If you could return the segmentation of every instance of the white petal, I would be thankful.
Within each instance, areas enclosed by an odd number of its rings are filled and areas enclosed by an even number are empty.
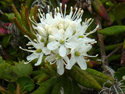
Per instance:
[[[45,60],[46,61],[51,62],[55,60],[56,56],[57,55],[52,54],[52,55],[46,57]]]
[[[59,54],[61,57],[65,57],[66,55],[66,47],[65,49],[64,45],[61,45],[59,49]]]
[[[69,58],[66,56],[64,57],[63,58],[67,64],[70,62]]]
[[[65,38],[68,38],[72,36],[73,32],[73,30],[71,29],[66,29],[65,36]]]
[[[81,69],[86,70],[87,69],[87,65],[83,57],[81,56],[80,56],[76,58],[77,62]]]
[[[46,47],[44,47],[43,49],[42,47],[42,52],[46,55],[50,54],[51,51]]]
[[[67,42],[69,43],[65,43],[66,48],[70,48],[73,49],[77,47],[79,45],[77,43],[73,42]]]
[[[38,25],[36,28],[39,34],[43,36],[47,36],[47,31],[45,31],[45,30],[42,26]]]
[[[59,44],[59,42],[53,41],[47,44],[47,48],[50,50],[54,50],[58,48]]]
[[[85,33],[88,27],[88,26],[84,24],[84,26],[83,24],[80,31],[82,32],[83,35]]]
[[[26,57],[27,60],[30,61],[34,60],[36,57],[37,59],[39,54],[35,53],[32,54]]]
[[[71,56],[70,62],[66,65],[66,69],[69,69],[69,71],[72,67],[76,62],[76,61],[75,57]]]
[[[50,22],[54,19],[52,17],[48,12],[46,15],[46,20]]]
[[[83,54],[89,51],[92,47],[93,46],[89,44],[87,45],[86,45],[82,48],[84,49],[80,49],[82,50],[81,53],[83,53]]]
[[[55,40],[54,36],[50,35],[49,36],[49,41],[55,41]]]
[[[38,59],[37,63],[35,63],[35,66],[37,66],[41,64],[42,60],[43,54],[41,54]]]
[[[61,75],[64,73],[64,62],[61,58],[60,60],[58,60],[56,64],[57,64],[57,73]]]
[[[52,35],[56,38],[56,40],[60,41],[59,40],[63,39],[63,34],[64,33],[60,32],[60,30],[57,30],[59,31]]]
[[[76,29],[76,23],[73,21],[72,21],[69,26],[68,28],[70,28],[74,30]]]

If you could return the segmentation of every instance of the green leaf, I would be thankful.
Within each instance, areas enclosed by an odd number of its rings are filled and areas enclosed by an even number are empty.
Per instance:
[[[12,71],[18,75],[18,77],[27,76],[29,76],[31,74],[32,70],[32,67],[29,62],[29,64],[24,64],[24,61],[20,61],[20,62],[16,64],[16,65],[12,67]]]
[[[125,18],[125,2],[121,3],[120,3],[116,6],[115,7],[113,10],[113,12],[115,16],[116,19],[121,20]]]
[[[9,64],[5,63],[3,64],[1,64],[0,67],[0,79],[3,79],[9,82],[11,82],[15,81],[15,80],[17,76],[16,74],[11,71],[11,68]]]
[[[32,75],[34,75],[34,80],[36,80],[38,84],[39,84],[49,79],[51,77],[49,75],[45,73],[41,70],[36,70],[38,71],[33,71]]]
[[[125,67],[121,67],[123,68],[119,68],[115,73],[115,76],[118,80],[119,81],[123,80],[122,77],[125,76]],[[125,81],[123,81],[124,86],[125,85]]]
[[[7,87],[8,88],[8,92],[9,91],[13,94],[15,93],[13,92],[17,89],[14,88],[17,88],[13,85],[15,84],[9,83]]]
[[[52,94],[60,94],[61,93],[60,89],[61,91],[61,84],[62,83],[58,82],[54,85],[53,91],[52,89]]]
[[[48,70],[49,70],[50,75],[54,76],[52,75],[57,76],[58,76],[57,70],[51,65],[49,64],[45,64],[45,66],[47,69]]]
[[[8,51],[11,55],[15,55],[15,53],[17,57],[18,56],[17,53],[18,49],[17,48],[13,48],[11,45],[8,49]]]
[[[114,59],[114,61],[120,59],[121,58],[121,54],[116,54],[118,55],[111,55],[113,56],[109,57],[109,61],[113,61]]]
[[[99,83],[94,79],[96,78],[93,78],[90,74],[85,71],[80,69],[80,68],[76,66],[72,66],[74,67],[69,71],[70,76],[77,82],[83,86],[89,88],[98,89],[96,90],[101,90],[102,88]]]
[[[32,74],[34,78],[33,79],[37,81],[41,76],[43,72],[42,70],[35,70],[37,71],[33,71]]]
[[[113,78],[100,72],[93,69],[87,68],[85,71],[92,75],[99,83],[102,87],[103,85],[106,81],[110,81],[109,80],[113,83],[114,79],[113,81]],[[111,85],[112,84],[109,83],[105,84],[105,85],[110,87]]]
[[[26,0],[25,6],[28,6],[28,9],[30,9],[32,4],[35,0]]]
[[[121,43],[117,44],[116,44],[105,46],[105,51],[107,51],[107,52],[111,50],[113,50],[117,47],[123,44]],[[96,54],[98,52],[100,52],[100,47],[99,49],[95,49]]]
[[[34,92],[31,94],[51,94],[52,91],[51,91],[53,87],[57,80],[58,79],[54,77],[42,83],[41,84],[38,89]]]
[[[1,56],[0,57],[0,65],[5,63],[5,62]]]
[[[15,17],[15,14],[13,13],[9,13],[8,15],[8,19],[12,22],[14,17]]]
[[[33,90],[35,85],[34,84],[33,80],[31,78],[25,77],[21,77],[17,79],[17,83],[19,83],[21,88],[21,92],[25,91],[29,92]]]
[[[72,87],[71,82],[68,78],[68,76],[63,76],[61,80],[63,81],[61,81],[64,92],[64,94],[72,94]]]
[[[100,15],[100,18],[101,16],[104,20],[108,21],[109,24],[111,24],[111,22],[108,14],[107,13],[106,9],[105,8],[100,0],[93,0],[92,4],[93,8],[95,11],[96,12]]]
[[[16,17],[20,24],[22,24],[21,17],[21,16],[17,10],[14,4],[12,5],[13,11]]]
[[[72,82],[73,85],[72,90],[72,94],[80,94],[80,89],[77,83],[76,82]]]
[[[64,90],[64,94],[80,94],[80,90],[77,84],[78,83],[76,83],[72,81],[70,81],[72,80],[68,78],[68,75],[65,76],[64,74],[61,80],[61,83]],[[67,78],[67,79],[66,80],[66,78]]]
[[[80,94],[80,90],[77,83],[73,81],[70,79],[69,80],[69,76],[66,74],[62,74],[64,75],[60,76],[58,80],[54,86],[53,91],[52,89],[52,94],[60,94],[64,93],[62,94]],[[61,93],[61,92],[62,92],[62,93]]]
[[[108,27],[98,31],[98,33],[106,35],[114,35],[125,32],[125,26],[111,26],[113,27]]]
[[[38,80],[38,84],[39,84],[49,79],[51,77],[45,73],[42,73],[42,74]]]
[[[4,36],[4,37],[2,41],[2,46],[6,48],[12,36],[13,35],[8,35]]]

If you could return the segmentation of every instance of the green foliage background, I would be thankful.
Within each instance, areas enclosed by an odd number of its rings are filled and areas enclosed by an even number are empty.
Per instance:
[[[0,0],[0,24],[2,27],[3,23],[12,23],[14,26],[8,29],[12,32],[9,34],[4,34],[0,33],[0,93],[5,94],[60,94],[60,91],[63,91],[64,94],[82,94],[81,86],[89,89],[87,94],[90,94],[94,89],[96,94],[104,88],[103,84],[110,79],[111,83],[106,83],[105,86],[108,88],[112,87],[116,78],[117,82],[122,80],[122,77],[125,76],[125,39],[124,41],[125,35],[125,4],[124,0],[123,1],[117,0],[92,0],[90,5],[85,6],[86,2],[84,0],[78,1],[80,0],[61,0],[63,1],[55,0],[36,0],[45,4],[48,4],[52,6],[52,8],[59,6],[59,2],[66,3],[68,7],[67,12],[68,14],[70,10],[70,6],[76,7],[80,7],[85,10],[82,18],[84,22],[86,18],[92,18],[95,20],[88,29],[87,32],[93,30],[96,26],[99,21],[101,24],[101,28],[95,34],[88,36],[99,40],[97,44],[93,45],[93,49],[88,54],[99,54],[99,56],[95,58],[88,58],[91,60],[87,62],[89,68],[85,71],[81,70],[76,64],[70,71],[65,71],[65,74],[61,76],[57,74],[55,66],[51,66],[49,63],[45,63],[43,59],[40,67],[34,67],[35,60],[28,64],[24,64],[26,61],[26,56],[30,54],[19,49],[19,45],[26,49],[25,43],[26,44],[28,40],[24,37],[24,33],[25,34],[31,37],[30,38],[34,39],[33,30],[32,25],[29,19],[29,15],[30,17],[34,16],[37,21],[37,6],[30,7],[35,0],[17,0],[16,1],[12,0]],[[114,76],[111,77],[103,73],[104,69],[103,59],[103,55],[101,45],[104,41],[105,46],[103,45],[106,55],[108,63],[107,65],[116,71]],[[123,86],[125,85],[125,81],[123,81]],[[99,36],[103,36],[100,40]]]

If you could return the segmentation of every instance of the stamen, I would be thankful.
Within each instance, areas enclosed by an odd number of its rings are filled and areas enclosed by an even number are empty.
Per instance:
[[[45,17],[45,13],[43,13],[43,19],[47,19]]]
[[[20,46],[19,47],[20,49],[25,51],[34,53],[36,51],[32,50],[29,50],[25,49]]]
[[[80,14],[81,8],[79,8],[79,9],[76,15],[75,15],[73,20],[75,20],[76,17]]]
[[[57,13],[59,13],[59,7],[57,7]]]
[[[86,34],[85,36],[87,36],[91,34],[96,32],[99,26],[98,24],[95,29],[92,31]]]
[[[97,53],[95,56],[91,56],[86,54],[86,55],[83,56],[92,57],[97,57],[98,55]]]
[[[28,47],[28,49],[32,49],[36,47]]]
[[[86,17],[85,19],[85,23],[88,21]]]
[[[34,42],[28,37],[30,36],[25,35],[23,36],[27,38],[32,42]]]
[[[50,6],[48,4],[48,13],[50,13]]]
[[[55,7],[55,10],[54,17],[57,13],[57,11]]]
[[[76,8],[74,13],[72,17],[70,18],[73,20],[75,15],[76,15],[78,8]]]
[[[36,23],[37,23],[35,20],[34,16],[32,16],[33,21]]]
[[[82,9],[79,17],[77,17],[77,19],[81,18],[84,12]]]
[[[38,9],[39,15],[38,13],[39,18],[43,18],[44,18],[42,13],[41,13],[40,9]],[[40,16],[41,16],[42,17],[40,17]]]
[[[92,18],[88,24],[89,27],[94,20],[95,19],[93,19]]]
[[[32,45],[32,42],[29,42],[25,45],[29,46]]]
[[[88,21],[86,17],[85,22],[85,23],[88,27],[93,21],[93,19],[91,18],[88,19]]]
[[[69,17],[71,18],[71,17],[73,13],[73,7],[71,5]]]
[[[66,16],[66,11],[67,5],[65,3],[65,6],[64,17]]]
[[[36,21],[35,23],[29,16],[29,20],[34,24],[37,25]]]
[[[60,3],[60,9],[62,18],[63,17],[62,8],[62,3]]]

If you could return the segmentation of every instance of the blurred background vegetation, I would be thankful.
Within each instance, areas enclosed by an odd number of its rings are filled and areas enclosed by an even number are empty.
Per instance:
[[[100,55],[96,58],[88,58],[91,60],[87,62],[89,68],[93,68],[95,70],[102,72],[107,75],[112,76],[114,83],[108,87],[105,87],[103,85],[106,80],[102,81],[102,88],[103,92],[101,93],[108,92],[105,94],[111,94],[109,93],[117,94],[113,88],[115,86],[119,94],[122,94],[121,90],[125,92],[121,87],[119,81],[123,80],[123,86],[125,86],[125,57],[125,0],[0,0],[0,93],[3,94],[56,94],[60,94],[60,90],[65,92],[64,94],[96,94],[102,90],[89,86],[83,85],[78,85],[76,80],[76,82],[72,82],[71,78],[72,78],[72,71],[69,78],[67,73],[60,77],[56,74],[55,69],[50,68],[50,65],[43,62],[44,67],[32,67],[36,60],[32,61],[32,63],[25,65],[26,56],[30,54],[21,50],[19,46],[26,48],[26,43],[29,41],[24,37],[24,33],[28,35],[32,38],[34,38],[32,31],[33,30],[32,25],[29,19],[29,15],[30,17],[34,16],[36,21],[40,22],[37,18],[37,8],[41,8],[47,14],[47,5],[50,5],[53,12],[55,7],[59,6],[60,2],[62,2],[64,10],[64,4],[67,4],[67,15],[69,12],[72,5],[75,11],[76,7],[84,9],[84,13],[82,18],[83,22],[87,18],[93,18],[94,22],[90,26],[87,31],[88,32],[94,29],[98,23],[100,27],[95,34],[88,36],[95,39],[99,42],[93,45],[93,49],[88,53],[93,55],[98,54]],[[108,91],[103,90],[106,88]],[[106,79],[103,76],[102,79]],[[49,68],[49,72],[47,71]],[[82,82],[78,82],[80,84]],[[86,84],[88,83],[83,83]]]

